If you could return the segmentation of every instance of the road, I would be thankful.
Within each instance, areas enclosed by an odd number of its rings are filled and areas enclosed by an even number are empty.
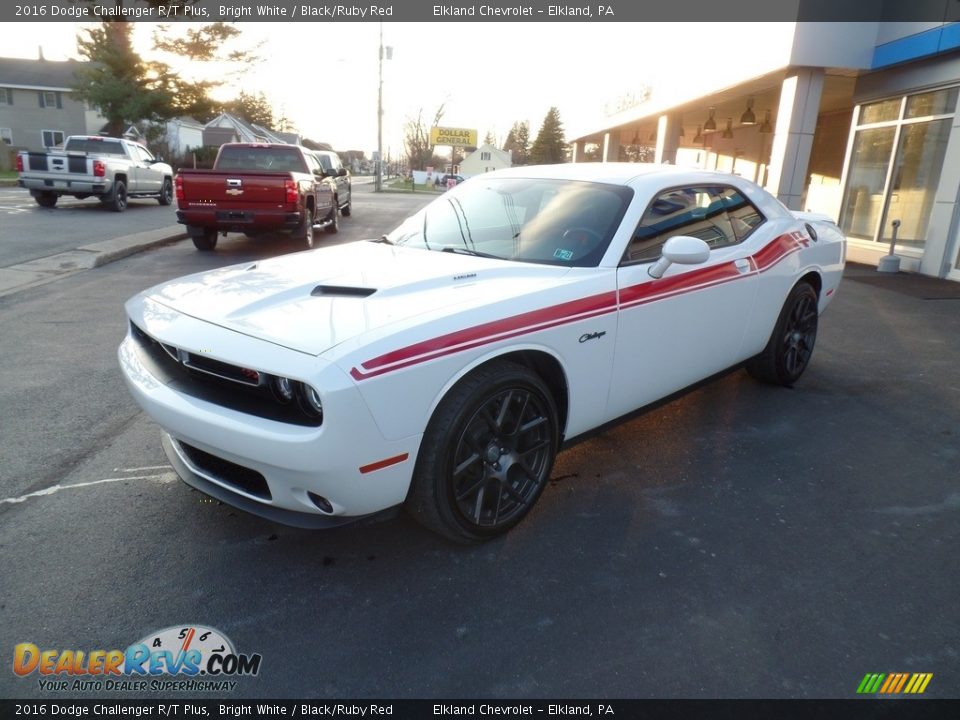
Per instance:
[[[573,447],[560,455],[549,488],[525,522],[504,538],[477,547],[454,547],[402,516],[376,524],[315,533],[281,527],[212,502],[178,482],[164,459],[157,427],[138,410],[123,385],[114,353],[124,333],[123,301],[144,287],[186,273],[299,249],[292,240],[269,244],[232,235],[213,253],[197,253],[188,241],[170,245],[0,299],[0,579],[0,633],[9,662],[13,644],[30,641],[41,648],[120,649],[158,629],[193,622],[216,627],[230,637],[241,652],[263,654],[261,674],[240,680],[230,697],[439,698],[852,697],[865,672],[934,672],[928,695],[947,697],[960,694],[956,614],[960,400],[955,361],[960,354],[960,299],[927,300],[848,278],[823,321],[812,367],[793,391],[760,386],[740,370]],[[335,242],[378,234],[421,201],[410,196],[361,194]],[[9,669],[0,673],[0,697],[70,697],[41,690],[36,677],[17,678]]]

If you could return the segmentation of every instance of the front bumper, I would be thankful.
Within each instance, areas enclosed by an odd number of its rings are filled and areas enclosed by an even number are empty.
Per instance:
[[[300,426],[236,411],[181,392],[151,372],[149,359],[130,332],[117,351],[123,375],[136,401],[164,430],[164,448],[173,467],[186,483],[233,506],[277,522],[303,527],[332,527],[402,504],[406,496],[421,434],[390,442],[384,439],[353,381],[342,370],[317,358],[258,340],[178,314],[175,322],[165,324],[162,340],[182,348],[191,348],[191,337],[202,336],[206,347],[229,348],[229,356],[246,358],[245,362],[270,372],[309,382],[319,390],[324,408],[324,423],[318,427]],[[159,334],[148,316],[135,318],[154,338]],[[253,485],[246,481],[247,476],[263,478]],[[208,462],[197,462],[198,458],[213,458]]]

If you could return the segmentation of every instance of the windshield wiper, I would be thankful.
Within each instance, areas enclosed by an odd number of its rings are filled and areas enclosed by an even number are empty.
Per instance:
[[[475,250],[468,248],[456,246],[445,246],[441,248],[441,252],[446,252],[480,257],[498,259],[505,259],[500,256]]]

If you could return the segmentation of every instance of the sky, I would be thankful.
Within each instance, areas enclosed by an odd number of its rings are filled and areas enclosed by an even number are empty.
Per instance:
[[[749,42],[738,42],[735,33],[719,46],[716,24],[678,23],[430,23],[382,23],[383,44],[392,48],[392,59],[383,61],[383,151],[394,157],[402,153],[403,125],[421,111],[427,124],[443,104],[443,126],[477,129],[479,143],[489,131],[501,146],[513,122],[529,122],[532,141],[551,105],[557,107],[568,138],[603,125],[605,104],[648,86],[661,95],[694,90],[699,84],[716,90],[725,70],[731,78],[761,58],[791,26],[785,23],[750,24]],[[364,150],[368,156],[377,148],[377,111],[379,23],[242,23],[241,46],[260,44],[260,64],[219,91],[218,98],[229,99],[240,91],[264,93],[274,106],[274,114],[287,116],[305,137],[330,144],[337,150]],[[40,45],[47,60],[77,58],[75,39],[80,23],[0,23],[1,56],[37,58]],[[156,23],[136,22],[135,47],[146,59],[151,57],[151,35]]]

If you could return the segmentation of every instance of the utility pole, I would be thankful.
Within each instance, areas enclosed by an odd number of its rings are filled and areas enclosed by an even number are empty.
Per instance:
[[[382,105],[383,77],[383,62],[384,52],[383,41],[382,22],[379,23],[379,48],[378,71],[379,78],[378,89],[378,99],[377,138],[377,157],[375,165],[375,192],[382,192],[382,127],[383,109]]]

